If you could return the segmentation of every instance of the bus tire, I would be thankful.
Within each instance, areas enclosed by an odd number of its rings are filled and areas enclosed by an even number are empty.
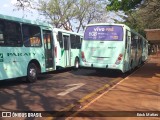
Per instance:
[[[37,79],[37,75],[38,73],[36,65],[33,63],[29,63],[27,70],[27,82],[32,83],[36,81]]]
[[[76,57],[75,60],[74,68],[77,70],[79,68],[80,64],[79,58]]]

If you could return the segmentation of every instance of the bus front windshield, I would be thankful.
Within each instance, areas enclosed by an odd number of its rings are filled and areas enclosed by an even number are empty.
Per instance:
[[[122,26],[112,25],[96,25],[94,26],[88,26],[85,31],[84,36],[84,40],[90,41],[94,40],[92,41],[122,41],[123,39],[123,30]]]

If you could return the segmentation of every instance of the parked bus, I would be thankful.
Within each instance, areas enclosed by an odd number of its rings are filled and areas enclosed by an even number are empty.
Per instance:
[[[87,25],[84,34],[84,38],[82,42],[81,53],[80,65],[84,67],[100,68],[111,69],[116,69],[122,71],[123,73],[129,71],[133,69],[144,61],[146,60],[147,56],[148,55],[146,50],[145,50],[147,46],[147,40],[142,37],[142,36],[135,32],[127,26],[123,24],[114,24],[101,23],[97,24],[93,24]],[[143,54],[143,59],[142,57]]]
[[[56,57],[56,63],[57,69],[69,67],[72,67],[79,68],[79,62],[80,64],[79,58],[80,54],[81,42],[83,38],[82,34],[77,33],[69,31],[56,28],[54,28],[54,37],[55,41],[57,41],[55,48],[57,49],[55,49]]]
[[[46,23],[41,23],[37,21],[32,21],[4,15],[0,15],[0,80],[8,79],[27,76],[27,81],[32,82],[36,81],[38,73],[42,73],[55,70],[56,68],[54,52],[54,49],[53,30],[52,26]]]

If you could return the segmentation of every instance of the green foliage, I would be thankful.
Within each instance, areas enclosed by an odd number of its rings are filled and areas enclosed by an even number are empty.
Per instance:
[[[72,9],[74,5],[75,1],[75,0],[49,0],[50,1],[43,0],[39,0],[39,2],[38,11],[45,16],[46,16],[46,18],[50,19],[51,23],[56,27],[59,28],[63,26],[66,29],[73,29],[71,28],[70,27],[70,19],[75,15],[75,11]]]
[[[107,6],[107,10],[111,10],[118,11],[119,10],[128,11],[132,9],[134,9],[144,0],[107,0],[111,3]]]
[[[127,20],[123,23],[127,25],[142,35],[145,36],[145,32],[144,31],[145,27],[145,23],[141,17],[137,12],[131,12],[133,13],[129,13],[127,18],[125,19]]]
[[[112,10],[116,11],[121,10],[125,12],[125,13],[128,17],[123,18],[125,19],[124,25],[125,24],[134,29],[138,32],[142,34],[143,35],[145,35],[144,29],[153,29],[160,28],[160,4],[159,0],[109,0],[110,2],[111,3],[107,6],[107,10]]]
[[[84,26],[92,21],[96,19],[100,19],[101,16],[102,18],[102,13],[106,12],[105,9],[106,6],[105,5],[104,0],[46,0],[39,0],[39,2],[38,11],[42,14],[48,18],[55,27],[60,28],[62,28],[61,27],[66,29],[73,30],[71,26],[75,26],[77,30],[78,33],[80,29],[84,29]],[[76,26],[73,22],[73,20],[76,24]]]
[[[148,0],[143,4],[144,5],[135,11],[131,11],[133,12],[127,14],[128,16],[128,17],[124,19],[126,19],[125,24],[126,24],[137,31],[138,32],[142,34],[143,35],[145,35],[144,29],[159,29],[160,27],[160,4],[159,0]]]

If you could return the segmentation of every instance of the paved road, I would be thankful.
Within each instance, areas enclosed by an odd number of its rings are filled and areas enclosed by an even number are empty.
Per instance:
[[[154,56],[150,56],[148,62],[142,67],[126,78],[118,84],[108,91],[106,91],[88,104],[82,107],[79,111],[79,116],[81,117],[74,117],[71,119],[65,119],[68,120],[160,120],[160,57]]]
[[[116,79],[122,79],[123,75],[114,71],[104,71],[98,72],[95,70],[91,70],[81,69],[77,71],[73,71],[69,69],[68,70],[57,72],[53,72],[49,74],[45,74],[41,75],[40,76],[39,80],[35,83],[30,84],[26,83],[25,82],[18,79],[16,80],[12,80],[0,81],[0,111],[12,111],[16,110],[21,111],[58,111],[70,105],[75,103],[79,100],[85,96],[89,94],[113,80]]]

